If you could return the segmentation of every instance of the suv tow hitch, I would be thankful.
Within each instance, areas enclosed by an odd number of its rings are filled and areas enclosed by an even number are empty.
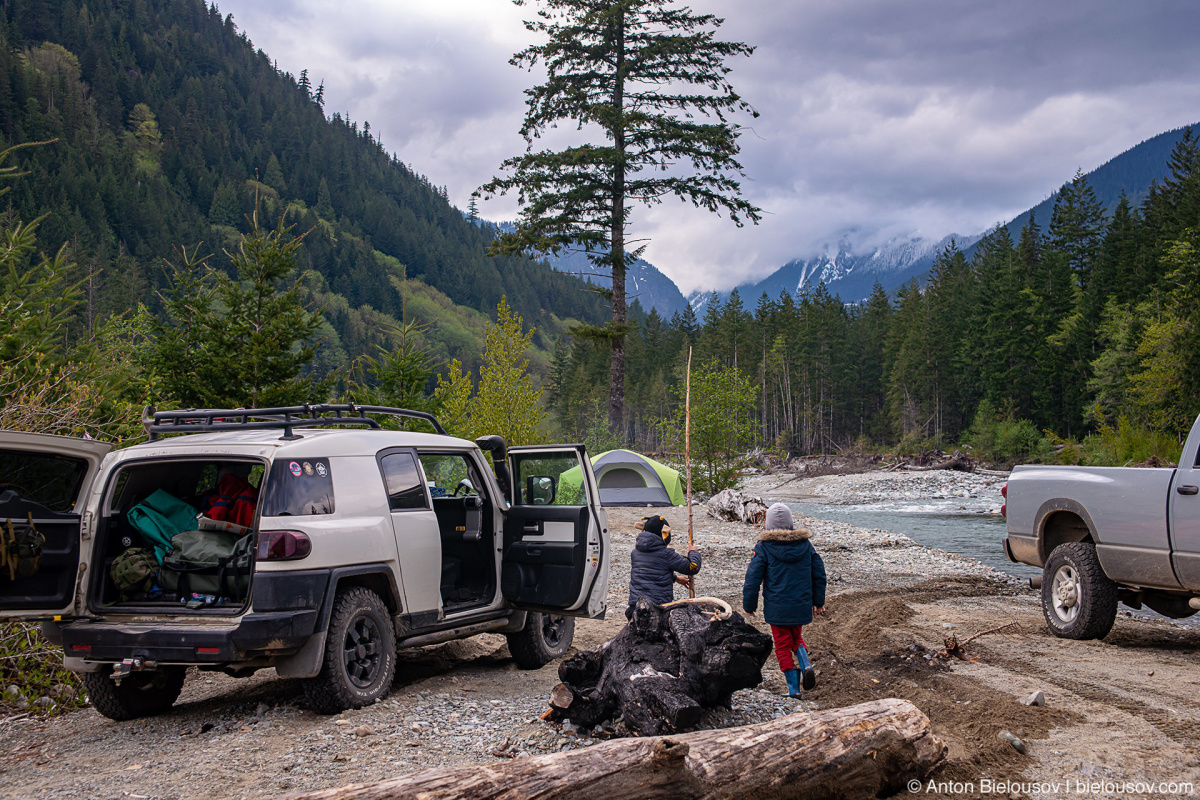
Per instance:
[[[112,675],[112,679],[119,684],[120,680],[133,672],[151,671],[155,671],[157,667],[157,662],[143,659],[139,657],[128,658],[114,664]]]

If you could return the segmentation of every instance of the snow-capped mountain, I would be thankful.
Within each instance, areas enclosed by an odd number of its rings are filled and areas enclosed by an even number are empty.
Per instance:
[[[782,292],[795,293],[805,287],[814,289],[823,282],[831,294],[837,295],[847,302],[854,302],[868,297],[876,280],[889,292],[912,278],[923,275],[931,266],[937,254],[953,241],[961,250],[971,246],[982,237],[977,236],[949,236],[937,241],[918,237],[894,239],[865,253],[856,252],[844,236],[839,245],[827,247],[821,254],[812,257],[792,260],[763,280],[738,285],[737,289],[744,305],[752,309],[764,291],[773,301]],[[701,315],[712,293],[694,292],[688,299],[697,315]],[[730,293],[723,292],[719,294],[723,302]]]

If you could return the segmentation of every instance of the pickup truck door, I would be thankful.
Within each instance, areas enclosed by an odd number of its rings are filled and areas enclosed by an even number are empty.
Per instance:
[[[504,518],[500,590],[514,608],[575,616],[602,617],[606,609],[610,551],[607,516],[599,504],[599,494],[591,464],[582,445],[512,447],[509,451],[509,465],[513,483],[513,500]]]
[[[1200,419],[1198,419],[1189,436],[1180,460],[1180,464],[1173,477],[1167,502],[1173,565],[1177,578],[1186,589],[1200,592],[1200,469],[1198,463],[1200,444]]]
[[[0,431],[0,523],[6,534],[11,522],[15,534],[32,519],[33,526],[45,539],[34,573],[25,577],[15,574],[15,562],[11,568],[0,566],[0,617],[7,618],[76,614],[77,587],[87,571],[80,566],[89,557],[95,521],[88,506],[92,487],[103,459],[113,446],[98,441],[42,434]],[[11,555],[14,549],[6,538],[3,546]]]

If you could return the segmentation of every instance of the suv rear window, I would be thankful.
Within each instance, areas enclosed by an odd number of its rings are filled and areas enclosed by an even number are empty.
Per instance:
[[[273,462],[267,481],[262,515],[271,517],[278,516],[297,516],[334,514],[334,496],[331,467],[328,458],[312,458],[308,459],[279,459]]]
[[[63,513],[72,511],[88,469],[86,460],[68,458],[49,454],[12,450],[0,450],[0,502],[6,502],[17,498],[38,504],[54,512]],[[11,491],[17,496],[6,495]]]

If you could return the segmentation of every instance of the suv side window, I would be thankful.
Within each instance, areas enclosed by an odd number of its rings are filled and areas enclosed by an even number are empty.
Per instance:
[[[568,454],[540,455],[514,455],[513,460],[516,472],[516,487],[514,505],[584,505],[588,503],[579,459],[573,451]]]
[[[266,484],[266,493],[261,515],[270,517],[277,516],[325,515],[334,513],[334,496],[331,466],[328,458],[284,459],[274,460]]]
[[[388,496],[390,510],[396,511],[428,508],[424,482],[413,455],[409,452],[394,452],[382,455],[379,460],[380,466],[383,473]]]

